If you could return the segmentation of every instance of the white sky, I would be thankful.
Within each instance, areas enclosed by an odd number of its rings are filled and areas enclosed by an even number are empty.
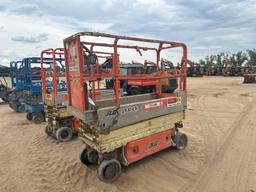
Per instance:
[[[61,47],[63,44],[63,39],[72,34],[81,31],[95,31],[134,36],[145,37],[184,42],[188,45],[189,51],[189,58],[193,60],[197,60],[204,57],[209,54],[215,54],[222,51],[227,51],[231,52],[255,48],[256,42],[256,0],[246,0],[242,1],[234,0],[213,0],[209,1],[189,0],[127,0],[123,1],[119,0],[75,0],[71,1],[63,0],[53,0],[49,1],[43,0],[0,0],[0,64],[9,65],[10,60],[15,60],[30,56],[39,56],[42,49],[53,47]]]

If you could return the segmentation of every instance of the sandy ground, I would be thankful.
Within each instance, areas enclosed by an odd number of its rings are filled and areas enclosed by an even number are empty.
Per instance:
[[[202,78],[188,78],[189,94],[187,116],[183,130],[189,136],[189,145],[184,151],[166,150],[129,166],[124,170],[120,179],[113,184],[106,184],[99,181],[96,175],[96,167],[87,167],[81,164],[78,157],[81,141],[76,139],[68,143],[60,143],[45,135],[43,129],[44,125],[36,125],[27,121],[24,114],[15,113],[4,104],[0,105],[0,192],[19,192],[23,191],[38,192],[44,191],[59,192],[66,191],[70,192],[91,191],[162,191],[179,192],[192,191],[197,192],[201,191],[206,192],[252,192],[256,190],[256,84],[243,85],[241,77],[204,77]]]

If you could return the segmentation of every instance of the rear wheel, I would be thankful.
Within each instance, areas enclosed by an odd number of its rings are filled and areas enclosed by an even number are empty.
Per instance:
[[[7,103],[8,101],[8,99],[6,98],[0,98],[4,101],[3,102]]]
[[[137,95],[141,93],[139,88],[137,87],[132,87],[130,90],[130,94],[133,95]]]
[[[32,116],[32,121],[37,124],[39,124],[43,122],[44,121],[44,117],[43,113],[34,113]]]
[[[32,113],[27,113],[26,116],[27,120],[31,121],[33,116]]]
[[[67,127],[60,127],[56,132],[56,136],[57,140],[62,141],[60,142],[65,142],[71,140],[72,136],[73,136],[73,132],[71,128]]]
[[[25,111],[25,106],[21,104],[21,105],[18,106],[17,110],[20,114],[21,113]]]
[[[80,161],[85,165],[91,164],[90,163],[88,159],[88,156],[87,151],[88,153],[86,146],[87,145],[82,145],[80,149]]]
[[[83,145],[80,150],[80,160],[83,164],[87,165],[92,164],[96,164],[98,161],[98,152],[94,150],[89,149],[89,151],[86,146],[87,145]]]
[[[89,150],[87,153],[88,159],[90,163],[95,164],[98,162],[98,152],[94,150]]]
[[[44,130],[47,135],[50,136],[51,134],[51,132],[49,130],[49,125],[46,125]]]
[[[4,101],[2,102],[8,103],[9,101],[9,95],[13,92],[9,92],[5,95],[7,96],[5,96],[2,98],[0,98]]]
[[[113,182],[119,178],[121,174],[121,165],[119,161],[115,159],[110,159],[112,160],[103,160],[99,166],[97,170],[98,178],[104,182],[110,183]]]
[[[176,149],[181,150],[185,149],[187,145],[188,140],[186,135],[182,133],[178,132],[173,136],[173,140],[176,145],[176,147],[175,145]]]

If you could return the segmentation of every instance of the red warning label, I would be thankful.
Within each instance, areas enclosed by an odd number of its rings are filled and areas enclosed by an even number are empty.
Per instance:
[[[167,100],[167,107],[172,107],[173,106],[181,103],[181,97],[175,97],[177,98],[172,98]]]

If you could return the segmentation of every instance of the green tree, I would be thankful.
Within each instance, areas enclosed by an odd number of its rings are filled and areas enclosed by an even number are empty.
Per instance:
[[[247,57],[247,55],[241,51],[239,52],[237,52],[235,56],[236,60],[236,66],[241,66],[242,65],[244,61],[248,60]]]
[[[205,60],[201,59],[200,58],[199,63],[201,66],[206,66],[206,64]]]
[[[255,66],[256,64],[256,49],[251,49],[253,50],[247,50],[248,55],[249,57],[249,61],[253,63]]]
[[[221,53],[216,55],[216,62],[218,67],[223,67],[224,63],[224,55],[225,55],[222,51]]]
[[[236,66],[237,66],[236,60],[235,55],[236,57],[236,54],[232,54],[231,57],[230,55],[228,59],[229,63],[230,64]]]
[[[207,56],[206,55],[205,60],[206,67],[208,67],[210,62],[210,58],[211,57]]]

